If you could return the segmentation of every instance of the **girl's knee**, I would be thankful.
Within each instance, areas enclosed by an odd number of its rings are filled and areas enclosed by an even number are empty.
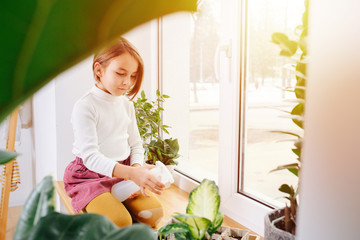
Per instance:
[[[155,208],[143,210],[137,213],[135,217],[136,217],[137,221],[144,223],[152,227],[156,227],[162,219],[164,215],[164,212],[162,207],[158,207],[160,208]]]
[[[112,222],[116,225],[120,227],[122,227],[127,226],[132,224],[132,219],[130,214],[122,203],[112,196],[111,193],[106,192],[94,198],[85,208],[88,213],[94,213],[99,214],[105,216]]]
[[[121,214],[117,215],[113,215],[112,219],[109,218],[111,222],[112,222],[119,227],[123,227],[127,226],[132,225],[132,219],[131,215],[127,212],[121,212]]]

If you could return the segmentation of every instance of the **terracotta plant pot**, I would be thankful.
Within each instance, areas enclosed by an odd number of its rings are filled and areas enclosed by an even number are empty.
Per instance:
[[[274,224],[282,218],[283,218],[284,214],[284,209],[278,209],[271,212],[265,216],[265,227],[264,240],[295,240],[295,236],[292,234],[276,227]]]

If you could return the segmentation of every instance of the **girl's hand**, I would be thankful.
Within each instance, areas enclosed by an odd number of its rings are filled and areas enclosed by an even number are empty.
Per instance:
[[[155,193],[156,194],[160,195],[163,190],[164,190],[165,186],[165,185],[158,180],[155,176],[151,174],[150,170],[156,166],[153,165],[146,165],[144,166],[132,167],[128,170],[130,170],[129,175],[129,180],[135,181],[134,182],[140,187],[141,191],[141,192],[144,196],[149,197],[149,196],[145,191],[146,188]]]
[[[128,199],[132,199],[135,198],[140,195],[141,191],[142,190],[139,190],[131,194],[128,198]]]

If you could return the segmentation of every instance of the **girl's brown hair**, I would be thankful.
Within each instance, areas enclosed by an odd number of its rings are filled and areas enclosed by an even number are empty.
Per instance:
[[[93,67],[94,77],[96,81],[100,81],[99,77],[95,73],[95,69],[94,64],[97,62],[104,67],[107,67],[111,59],[127,52],[132,56],[138,61],[138,67],[136,76],[136,80],[134,86],[125,94],[129,97],[131,97],[131,101],[139,91],[142,83],[144,71],[144,66],[143,61],[140,55],[136,49],[129,41],[122,37],[120,37],[115,43],[110,46],[103,49],[94,55],[92,69]]]

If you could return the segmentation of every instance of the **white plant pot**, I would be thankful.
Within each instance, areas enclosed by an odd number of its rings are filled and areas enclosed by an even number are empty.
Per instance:
[[[176,165],[166,165],[167,168],[172,175],[174,172],[174,168],[175,170]]]
[[[284,216],[284,209],[278,209],[271,212],[265,216],[265,219],[264,223],[265,225],[264,240],[295,240],[295,236],[292,234],[276,227],[274,223]]]

